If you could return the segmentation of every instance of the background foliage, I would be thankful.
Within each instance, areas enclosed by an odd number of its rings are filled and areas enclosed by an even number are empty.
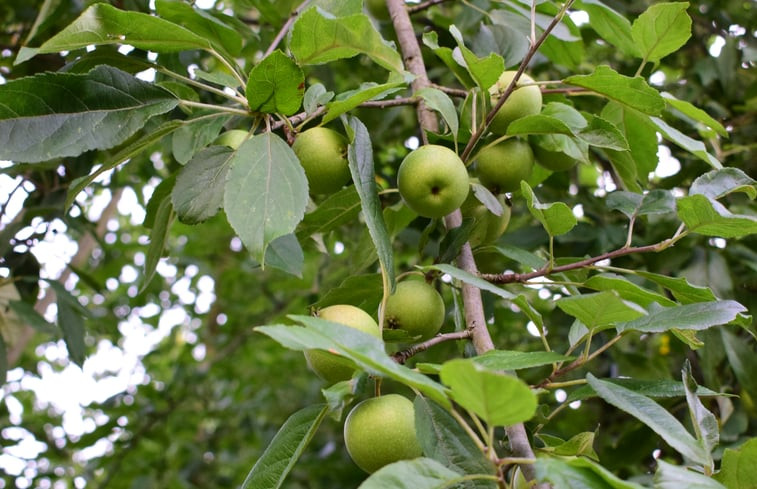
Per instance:
[[[3,336],[11,355],[25,324],[36,326],[33,338],[10,363],[0,405],[1,487],[237,487],[285,420],[301,407],[322,402],[322,383],[308,371],[301,353],[284,348],[252,327],[291,321],[285,316],[341,301],[375,312],[382,286],[370,234],[357,214],[357,196],[348,190],[331,198],[354,209],[341,224],[311,240],[321,223],[311,215],[296,230],[303,252],[299,274],[289,259],[261,270],[259,263],[267,251],[237,228],[231,206],[197,226],[169,216],[166,182],[224,127],[249,129],[251,120],[232,112],[181,128],[132,152],[128,146],[142,135],[171,128],[169,120],[187,120],[204,113],[201,104],[228,104],[221,94],[193,89],[158,69],[154,81],[193,104],[174,108],[173,98],[155,94],[155,116],[124,145],[49,159],[40,154],[35,163],[3,165],[3,182],[17,189],[3,201],[0,252],[4,276],[13,278],[22,303],[3,312]],[[657,89],[705,110],[728,131],[723,135],[690,115],[668,110],[664,118],[672,136],[640,151],[668,153],[680,163],[680,171],[646,180],[643,167],[637,176],[645,188],[683,192],[710,167],[704,158],[670,141],[703,140],[705,150],[725,165],[755,176],[754,137],[757,132],[757,10],[752,2],[701,1],[684,9],[692,19],[691,36],[670,56],[652,56],[639,72]],[[88,73],[95,66],[115,66],[128,73],[139,73],[156,60],[166,69],[224,86],[231,75],[215,55],[197,48],[208,36],[218,42],[210,48],[239,60],[242,73],[250,73],[300,2],[292,1],[240,0],[217,3],[178,49],[155,56],[148,44],[124,54],[113,45],[71,50],[56,44],[15,65],[23,47],[39,47],[70,24],[92,2],[7,0],[0,7],[0,73],[6,82],[41,73]],[[722,326],[697,333],[703,345],[695,350],[673,333],[628,335],[584,368],[566,374],[560,381],[625,376],[640,380],[679,381],[687,359],[700,386],[737,397],[702,397],[720,423],[720,443],[713,453],[719,464],[725,449],[738,447],[757,433],[755,341],[743,328]],[[528,429],[541,435],[537,447],[593,433],[591,448],[605,468],[622,478],[650,484],[655,462],[652,452],[677,465],[685,462],[646,425],[576,386],[565,387],[566,400],[545,393]],[[629,219],[621,212],[608,210],[607,193],[632,181],[613,171],[611,150],[600,148],[576,171],[547,175],[535,192],[541,202],[560,202],[582,211],[575,229],[554,239],[554,257],[596,256],[624,246]],[[692,234],[661,253],[638,253],[612,259],[613,267],[680,277],[755,311],[757,260],[755,236],[733,239]],[[454,23],[472,56],[502,55],[512,68],[526,53],[521,2],[441,2],[411,15],[418,35],[436,33],[439,47],[452,49],[459,44],[450,27]],[[592,73],[601,64],[630,77],[640,69],[633,42],[615,38],[597,2],[584,0],[573,7],[589,13],[589,23],[566,22],[531,61],[528,71],[538,81]],[[284,43],[301,64],[306,88],[321,83],[326,91],[347,95],[369,81],[382,85],[370,94],[410,95],[403,81],[386,73],[402,59],[378,40],[364,39],[369,55],[319,61],[295,29]],[[396,187],[396,171],[411,138],[421,137],[414,109],[407,106],[372,107],[348,98],[345,107],[369,129],[380,190]],[[340,422],[327,416],[286,483],[288,488],[356,487],[366,476],[350,462],[342,445]],[[396,272],[429,265],[449,246],[442,233],[398,204],[396,193],[381,194]],[[519,193],[514,197],[511,227],[496,245],[476,253],[482,272],[525,271],[524,262],[544,260],[548,236]],[[565,287],[537,288],[511,284],[506,290],[526,296],[545,323],[551,348],[558,353],[569,348],[576,310],[558,298],[576,294],[588,271],[579,269],[556,277]],[[491,293],[483,296],[494,344],[505,350],[541,351],[543,340],[526,332],[529,317]],[[673,214],[653,212],[635,222],[633,245],[655,244],[672,236],[679,224]],[[47,320],[66,318],[59,329],[29,312],[58,276],[48,251],[71,266]],[[427,46],[423,52],[432,82],[451,88],[464,89],[454,72]],[[545,93],[545,102],[571,102],[589,114],[604,114],[602,98]],[[463,345],[446,343],[414,357],[410,363],[440,363],[463,352]],[[72,406],[39,390],[66,377],[79,380],[67,394],[83,404]],[[655,1],[607,1],[603,2],[632,22]],[[756,215],[748,191],[728,194],[723,200],[734,214]],[[461,324],[453,306],[461,300],[451,287],[442,286],[449,313],[445,332]],[[656,399],[672,413],[685,420],[686,401],[679,395]],[[549,365],[518,371],[524,381],[536,385],[551,374]],[[99,165],[109,168],[129,159],[78,192],[70,192]],[[146,0],[111,1],[120,10],[153,13]],[[396,40],[390,21],[370,15],[384,39]],[[181,3],[164,2],[161,16],[182,19]],[[239,194],[260,195],[256,184],[242,185]],[[284,100],[270,111],[294,115]],[[384,389],[411,393],[403,385],[386,383]],[[74,363],[95,379],[84,384]],[[78,258],[69,242],[91,251]],[[557,12],[551,2],[540,3],[541,12]],[[613,331],[601,331],[598,343],[610,341]],[[307,204],[309,213],[325,200],[318,197]],[[595,290],[616,290],[619,284],[608,282]],[[339,9],[339,2],[321,2],[324,9]],[[201,26],[220,29],[205,37]],[[722,480],[730,488],[751,486]],[[304,14],[298,27],[309,33]],[[329,126],[342,130],[336,118]]]

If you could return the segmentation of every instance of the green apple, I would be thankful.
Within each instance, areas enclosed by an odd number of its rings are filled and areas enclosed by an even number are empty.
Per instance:
[[[486,147],[479,152],[476,158],[476,165],[477,173],[481,183],[496,194],[515,191],[519,189],[521,180],[527,180],[531,174],[534,163],[533,151],[528,143],[517,139],[510,139],[496,145]]]
[[[365,400],[356,405],[347,416],[344,426],[344,439],[347,450],[354,463],[368,473],[372,473],[384,466],[397,461],[417,458],[422,455],[422,450],[417,438],[413,403],[408,399],[398,394],[389,394]]]
[[[455,152],[443,146],[435,145],[424,145],[408,154],[400,165],[398,173],[398,186],[400,194],[408,207],[421,216],[432,218],[440,218],[458,209],[465,200],[469,192],[468,174],[465,165]]]
[[[542,106],[542,96],[540,88],[536,85],[522,86],[534,83],[534,79],[523,73],[517,83],[516,87],[492,120],[489,128],[491,132],[500,135],[504,135],[509,124],[513,121],[527,115],[532,115],[540,113]],[[497,82],[488,89],[493,107],[512,81],[517,71],[505,71],[500,76]]]
[[[351,378],[355,370],[355,364],[336,353],[320,350],[306,350],[304,354],[309,367],[321,378],[330,384]],[[381,337],[379,327],[375,320],[367,313],[361,309],[351,305],[332,305],[319,310],[317,314],[320,318],[351,327],[379,338]]]
[[[511,208],[504,194],[500,194],[497,198],[502,208],[502,213],[498,216],[489,211],[471,192],[469,196],[461,207],[461,211],[464,218],[471,218],[475,221],[468,239],[471,247],[476,247],[486,244],[490,244],[496,241],[506,230],[509,224],[511,216]]]
[[[445,318],[445,305],[443,299],[436,289],[424,281],[411,279],[399,282],[394,293],[388,298],[385,311],[385,317],[390,328],[406,331],[409,335],[424,340],[432,337],[440,330]]]
[[[348,140],[339,133],[330,129],[322,127],[315,127],[302,132],[296,138],[292,148],[303,166],[309,185],[310,193],[314,195],[328,194],[333,193],[342,188],[350,179],[350,172],[347,157]]]
[[[239,147],[250,135],[248,131],[237,129],[233,129],[224,132],[219,135],[214,142],[214,145],[226,146],[235,150],[239,148]]]

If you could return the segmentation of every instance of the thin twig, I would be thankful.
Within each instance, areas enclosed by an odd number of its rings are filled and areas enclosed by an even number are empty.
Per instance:
[[[292,12],[290,16],[282,27],[279,31],[274,39],[266,51],[263,57],[265,58],[273,52],[281,42],[301,12],[310,1],[311,0],[305,0]]]
[[[392,358],[399,363],[403,364],[411,357],[436,345],[449,341],[453,341],[467,339],[471,338],[472,334],[472,329],[466,329],[459,332],[440,334],[430,339],[412,346],[406,349],[393,354]]]
[[[431,7],[435,5],[443,3],[448,0],[428,0],[411,7],[408,7],[407,10],[409,14],[413,14],[422,11]]]

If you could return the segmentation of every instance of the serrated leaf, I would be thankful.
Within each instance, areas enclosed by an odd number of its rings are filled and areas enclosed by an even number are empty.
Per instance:
[[[684,277],[671,277],[664,275],[638,270],[636,274],[660,285],[669,290],[676,300],[684,304],[714,301],[718,299],[709,288],[690,284]]]
[[[551,134],[562,134],[570,136],[574,134],[572,129],[563,121],[555,117],[542,113],[540,114],[530,115],[517,119],[508,125],[507,130],[507,135]]]
[[[347,120],[350,127],[354,133],[354,139],[348,147],[348,162],[353,181],[361,201],[362,210],[366,225],[377,252],[382,271],[386,276],[389,288],[393,290],[395,281],[394,258],[391,242],[384,219],[375,179],[373,155],[369,132],[363,123],[355,117],[349,116]]]
[[[502,57],[495,53],[490,53],[486,58],[480,58],[465,46],[462,34],[456,26],[452,25],[449,29],[450,33],[456,41],[458,46],[453,52],[453,58],[456,51],[460,56],[456,59],[461,66],[464,66],[480,88],[485,91],[495,84],[505,69]]]
[[[676,202],[672,192],[662,189],[655,189],[643,194],[639,194],[631,192],[619,191],[613,192],[607,196],[606,204],[609,208],[623,212],[629,218],[641,215],[664,214],[676,211]]]
[[[424,271],[437,270],[456,279],[474,286],[482,290],[487,291],[507,300],[514,300],[517,296],[480,278],[465,271],[448,264],[435,264],[423,268]]]
[[[320,203],[314,211],[306,214],[298,228],[297,234],[302,238],[318,233],[327,233],[337,228],[342,225],[350,222],[359,214],[361,207],[360,198],[354,185],[339,190]]]
[[[729,489],[754,489],[757,478],[757,466],[754,462],[757,458],[757,438],[752,438],[746,442],[737,449],[726,448],[723,454],[720,471],[714,477]]]
[[[150,234],[150,240],[145,259],[143,275],[143,282],[141,290],[145,290],[155,275],[156,269],[167,243],[169,231],[175,215],[171,201],[171,192],[176,180],[173,176],[164,180],[155,190],[148,205],[145,226],[151,229]]]
[[[589,125],[576,134],[579,139],[592,146],[610,149],[617,151],[625,151],[630,149],[629,144],[625,137],[615,125],[597,116],[591,116],[589,119]]]
[[[454,482],[463,480],[460,474],[453,471],[436,461],[428,458],[420,458],[412,460],[406,460],[387,465],[375,472],[360,485],[357,489],[440,489],[455,486]]]
[[[649,174],[655,170],[658,165],[658,151],[657,128],[651,121],[648,115],[615,102],[609,102],[601,112],[601,116],[619,128],[629,145],[630,152],[605,150],[613,167],[621,178],[625,189],[640,193],[642,189],[637,182],[647,183]]]
[[[177,176],[175,185],[171,194],[171,202],[180,221],[187,224],[194,224],[202,222],[217,214],[218,210],[222,208],[227,174],[230,166],[230,161],[234,155],[234,151],[230,148],[223,146],[211,146],[196,154],[180,171]]]
[[[535,413],[537,402],[536,397],[525,383],[516,377],[488,369],[468,359],[457,359],[443,363],[440,373],[441,382],[450,388],[452,399],[466,409],[474,413],[490,426],[508,426],[531,419]]]
[[[265,113],[276,113],[286,115],[291,115],[297,112],[301,106],[304,94],[304,74],[300,67],[289,57],[280,50],[275,50],[253,67],[250,73],[246,87],[246,94],[250,109]]]
[[[220,51],[225,52],[232,56],[240,56],[243,44],[243,38],[239,32],[204,10],[186,3],[182,0],[157,0],[155,4],[156,11],[160,17],[183,27],[207,40]]]
[[[591,75],[574,75],[563,80],[564,83],[589,89],[621,104],[650,115],[659,115],[665,107],[664,100],[657,90],[649,86],[643,78],[639,77],[632,78],[620,74],[608,66],[600,64]]]
[[[657,460],[658,467],[654,477],[654,489],[678,489],[682,488],[691,489],[725,489],[727,488],[714,479],[688,469],[670,464],[660,459]]]
[[[458,421],[443,408],[437,404],[418,395],[414,401],[415,413],[415,423],[419,441],[425,455],[460,474],[486,474],[495,475],[496,470],[491,461],[487,459]],[[455,486],[460,489],[493,489],[498,486],[494,480],[481,480],[462,483]]]
[[[223,116],[207,118],[201,116],[196,120],[188,120],[172,134],[172,152],[177,161],[183,165],[187,164],[197,152],[215,140],[226,122],[231,118],[227,116]]]
[[[631,321],[644,315],[640,307],[628,303],[622,299],[613,291],[604,291],[596,293],[584,294],[561,298],[555,304],[567,314],[576,318],[590,329],[608,327],[623,322]]]
[[[468,88],[475,86],[475,83],[466,69],[457,62],[453,54],[453,50],[447,47],[441,47],[438,43],[438,35],[435,31],[424,32],[422,39],[424,45],[431,49],[464,86]]]
[[[141,12],[120,10],[106,3],[96,3],[84,11],[75,21],[37,48],[22,47],[14,63],[19,64],[38,54],[56,53],[84,48],[91,45],[126,44],[140,49],[163,53],[170,53],[186,50],[211,48],[209,41],[194,32],[167,20]]]
[[[325,17],[317,8],[309,8],[299,16],[292,28],[289,46],[292,53],[301,65],[328,63],[337,59],[350,58],[361,53],[365,54],[378,64],[391,71],[402,72],[404,68],[401,57],[393,45],[384,40],[366,15],[359,14],[336,18]]]
[[[570,208],[565,203],[559,202],[548,204],[542,204],[536,197],[530,186],[525,181],[521,181],[521,189],[526,200],[529,210],[534,217],[541,222],[547,232],[551,236],[556,236],[564,234],[568,232],[575,227],[577,223],[577,219]]]
[[[280,236],[291,233],[302,219],[308,199],[307,181],[302,167],[292,149],[276,134],[266,133],[251,138],[242,143],[231,159],[224,192],[224,207],[229,222],[258,263],[263,263],[266,249],[269,243]]]
[[[628,19],[611,8],[605,5],[600,0],[583,0],[577,3],[577,6],[589,14],[590,26],[605,40],[614,46],[618,48],[625,54],[629,56],[639,56],[638,48],[633,40],[631,30],[631,24]]]
[[[690,363],[687,359],[682,370],[682,382],[685,388],[687,403],[692,424],[698,441],[704,448],[710,458],[706,465],[710,470],[714,470],[714,464],[711,453],[718,444],[720,439],[719,432],[719,426],[717,418],[704,405],[696,394],[698,386],[693,376]]]
[[[720,203],[700,194],[679,198],[677,204],[678,216],[684,222],[691,232],[709,236],[717,236],[725,238],[737,238],[757,233],[757,217],[750,215],[743,215],[733,214]]]
[[[167,91],[152,84],[141,81],[129,74],[108,66],[99,66],[86,74],[46,73],[10,81],[0,87],[0,158],[20,162],[39,162],[59,157],[74,156],[93,149],[106,149],[121,143],[140,129],[153,116],[167,112],[177,105],[177,100]]]
[[[290,416],[277,433],[262,455],[255,463],[242,484],[242,489],[278,489],[282,486],[285,479],[313,437],[328,411],[328,406],[321,404],[306,407]]]
[[[458,133],[459,127],[457,112],[454,104],[449,96],[440,90],[430,87],[426,87],[416,92],[416,95],[422,97],[428,107],[438,112],[442,117],[449,128],[454,138],[456,138]]]
[[[361,85],[359,89],[341,94],[337,99],[331,101],[326,104],[326,113],[322,119],[322,123],[327,123],[348,112],[364,102],[374,99],[380,98],[406,85],[404,81],[399,82],[391,82],[383,84],[377,84],[373,82],[367,82]]]
[[[689,190],[689,195],[700,194],[712,199],[718,199],[735,192],[743,192],[751,199],[757,198],[757,182],[746,174],[743,170],[732,167],[728,167],[717,170],[712,170],[700,176],[693,181]]]
[[[362,369],[374,374],[384,376],[414,388],[443,406],[449,407],[450,403],[447,397],[445,388],[433,380],[398,363],[385,353],[383,340],[350,327],[315,317],[294,315],[290,318],[307,327],[275,325],[255,327],[255,330],[267,335],[284,346],[293,350],[319,349],[335,352],[352,361]]]
[[[562,458],[539,457],[534,464],[537,480],[551,482],[555,488],[620,489],[645,489],[644,486],[635,483],[622,480],[600,465],[582,457],[566,459]]]
[[[662,2],[652,5],[635,20],[631,28],[632,37],[643,59],[654,63],[682,47],[691,36],[691,19],[686,11],[689,6],[689,2],[676,2],[666,3]]]
[[[700,464],[705,464],[710,456],[704,449],[676,418],[658,404],[647,397],[608,381],[600,380],[589,373],[586,377],[589,384],[602,399],[619,409],[633,416],[649,427],[673,448],[693,462]]]
[[[473,361],[486,367],[491,370],[516,370],[537,367],[561,362],[570,361],[574,358],[553,352],[531,352],[496,350],[491,350],[483,354],[473,357]]]
[[[675,302],[662,295],[642,287],[619,275],[608,273],[591,276],[584,284],[585,287],[600,291],[613,291],[619,295],[623,299],[631,301],[644,307],[648,307],[652,303],[657,303],[665,307],[675,306]]]
[[[661,119],[657,117],[651,117],[650,119],[655,125],[660,133],[668,140],[672,142],[681,148],[691,153],[709,164],[716,169],[722,168],[722,164],[712,155],[708,152],[703,142],[691,138],[675,128],[671,126]]]
[[[662,307],[652,304],[649,314],[638,319],[618,324],[617,328],[619,332],[627,330],[655,333],[663,332],[673,329],[703,330],[713,326],[726,324],[734,320],[742,313],[748,311],[744,306],[733,300],[716,301],[681,305],[673,307]]]
[[[667,104],[687,117],[708,127],[716,132],[721,136],[726,138],[729,137],[727,130],[723,127],[721,123],[714,119],[708,114],[691,103],[687,101],[678,99],[670,93],[662,92],[661,94],[664,98]]]

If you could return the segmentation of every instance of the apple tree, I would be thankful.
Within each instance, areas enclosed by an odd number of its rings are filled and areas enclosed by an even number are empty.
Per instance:
[[[757,410],[754,311],[757,276],[754,143],[755,125],[755,8],[747,4],[586,0],[544,1],[261,0],[72,2],[47,1],[0,6],[11,27],[3,36],[0,95],[0,158],[12,191],[4,202],[0,271],[0,372],[5,380],[3,445],[28,437],[45,447],[19,471],[0,461],[7,487],[160,487],[563,488],[751,488],[757,483]],[[89,427],[74,435],[30,386],[45,371],[77,366],[93,372],[95,359],[125,354],[139,326],[147,331],[128,387],[84,405]],[[49,275],[40,245],[59,232],[77,245],[60,276]],[[23,195],[19,211],[9,214],[16,195]]]

